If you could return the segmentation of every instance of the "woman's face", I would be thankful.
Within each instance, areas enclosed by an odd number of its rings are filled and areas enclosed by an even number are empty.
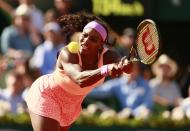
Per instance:
[[[80,52],[82,54],[92,54],[97,53],[99,49],[101,49],[104,43],[103,42],[102,38],[99,33],[95,30],[91,28],[87,28],[85,29],[84,29],[79,39],[80,45],[81,45]]]

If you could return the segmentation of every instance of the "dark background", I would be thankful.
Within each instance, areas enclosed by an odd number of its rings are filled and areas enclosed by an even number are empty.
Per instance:
[[[141,16],[128,16],[111,14],[108,16],[98,15],[102,17],[106,22],[110,24],[111,28],[113,28],[117,33],[121,34],[122,30],[126,27],[129,26],[136,28],[140,21],[141,21],[146,18],[150,18],[154,20],[156,23],[159,29],[161,38],[162,48],[162,53],[165,53],[177,61],[180,67],[184,67],[190,64],[190,55],[189,51],[190,47],[190,43],[188,38],[190,38],[190,2],[189,0],[121,0],[122,5],[123,4],[130,4],[136,1],[140,2],[144,7],[144,14]],[[93,13],[93,9],[92,0],[72,0],[74,1],[74,5],[72,11],[74,12],[82,10],[85,10]],[[10,24],[10,18],[7,14],[0,10],[0,34],[4,27]],[[37,6],[45,12],[48,8],[52,8],[53,2],[53,0],[40,1],[36,1]],[[8,2],[14,6],[18,5],[17,4],[16,0],[8,0]],[[179,1],[178,2],[177,5],[175,1]]]

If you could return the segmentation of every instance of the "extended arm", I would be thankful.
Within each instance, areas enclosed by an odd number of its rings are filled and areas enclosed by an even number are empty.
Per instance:
[[[81,87],[85,87],[91,85],[99,80],[105,76],[101,75],[101,69],[99,68],[94,70],[90,70],[84,71],[82,69],[78,63],[79,63],[79,59],[77,54],[73,54],[68,51],[67,47],[66,47],[64,48],[63,48],[58,58],[58,64],[59,68],[63,68],[65,73],[76,83],[80,85]]]
[[[59,56],[58,61],[60,67],[64,68],[64,70],[69,77],[76,83],[80,85],[81,87],[85,87],[93,84],[99,80],[105,76],[101,73],[102,68],[98,68],[94,70],[85,70],[84,72],[78,63],[78,55],[76,54],[71,54],[67,49],[67,47],[65,47],[61,52]],[[116,59],[118,60],[112,58],[112,60],[106,61],[105,60],[104,64],[108,64],[108,74],[112,76],[123,73],[118,65],[119,64],[119,59]],[[110,63],[112,62],[113,64]],[[118,62],[118,63],[114,63],[117,62]],[[115,58],[117,58],[116,56]]]

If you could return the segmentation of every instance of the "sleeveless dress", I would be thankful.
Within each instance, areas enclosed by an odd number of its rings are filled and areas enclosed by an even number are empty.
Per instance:
[[[26,102],[29,110],[34,113],[38,115],[46,117],[51,118],[59,122],[61,127],[69,126],[78,118],[82,109],[81,104],[83,100],[90,91],[97,86],[103,83],[105,77],[101,79],[92,85],[87,87],[82,88],[71,80],[64,72],[64,70],[58,69],[56,69],[52,74],[48,74],[40,77],[34,82],[29,90],[25,99]],[[103,64],[103,54],[107,51],[106,47],[102,52],[99,58],[98,67],[101,67]],[[80,54],[78,52],[79,59],[79,63],[82,67],[82,63]]]

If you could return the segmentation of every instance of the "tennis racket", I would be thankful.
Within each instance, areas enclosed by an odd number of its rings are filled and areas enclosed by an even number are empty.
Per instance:
[[[152,64],[157,58],[159,54],[160,48],[160,44],[159,33],[156,25],[154,21],[150,19],[145,19],[139,24],[137,28],[137,32],[135,42],[131,48],[130,51],[128,58],[128,60],[132,62],[139,61],[145,64]]]

